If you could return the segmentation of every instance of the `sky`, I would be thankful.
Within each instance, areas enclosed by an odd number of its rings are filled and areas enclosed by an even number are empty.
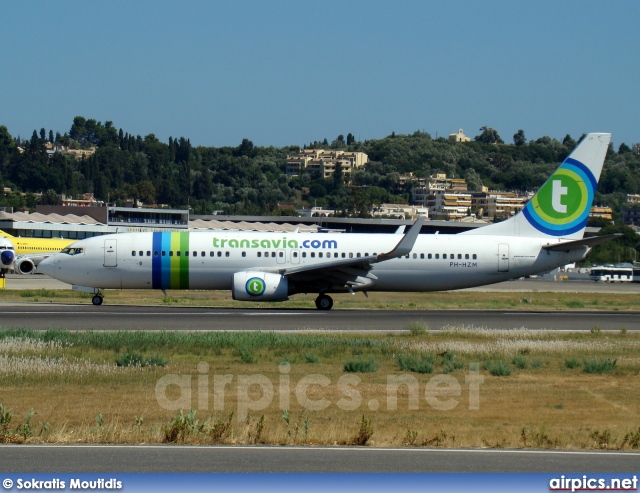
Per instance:
[[[15,137],[29,138],[34,129],[68,132],[76,115],[110,122],[127,133],[144,136],[151,133],[166,143],[170,136],[189,138],[194,146],[238,146],[244,137],[261,146],[302,145],[351,133],[360,141],[423,130],[435,137],[455,133],[461,127],[470,138],[480,133],[480,126],[494,127],[507,143],[520,128],[530,140],[546,135],[561,140],[567,133],[575,138],[586,132],[612,132],[614,145],[640,143],[640,1],[628,0],[452,1],[307,0],[165,1],[72,1],[58,2],[9,0],[3,3],[0,18],[0,122]]]

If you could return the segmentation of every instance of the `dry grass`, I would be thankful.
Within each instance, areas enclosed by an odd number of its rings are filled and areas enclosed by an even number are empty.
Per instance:
[[[195,443],[346,444],[363,443],[378,446],[438,446],[588,449],[597,448],[622,449],[637,448],[640,438],[638,412],[640,389],[640,336],[633,334],[562,334],[524,330],[496,331],[466,327],[417,336],[289,335],[142,335],[45,333],[38,335],[4,333],[0,340],[0,403],[12,410],[13,419],[3,441],[69,443],[160,443],[172,436],[179,442]],[[163,408],[156,398],[156,383],[167,373],[190,378],[192,396],[183,408],[182,434],[167,434],[179,411]],[[118,368],[114,362],[123,346],[149,354],[157,351],[170,361],[168,367]],[[241,386],[239,381],[252,375],[262,375],[273,387],[273,401],[263,409],[250,409],[247,417],[240,411],[247,397],[257,402],[264,395],[260,385]],[[430,355],[434,362],[434,374],[401,372],[397,363],[398,355]],[[565,360],[574,359],[581,363],[588,358],[615,358],[618,362],[611,374],[586,374],[581,367],[568,369]],[[386,379],[408,373],[418,387],[417,409],[410,409],[411,397],[407,386],[398,387],[397,410],[392,410],[393,396]],[[450,409],[432,407],[425,397],[425,388],[434,377],[454,379],[440,383],[440,388],[454,392],[436,397],[441,401],[454,400]],[[482,367],[491,358],[500,358],[509,364],[517,357],[527,362],[522,369],[510,364],[511,376],[493,377]],[[374,358],[379,367],[375,373],[345,373],[342,368],[347,360]],[[484,382],[479,386],[479,407],[474,409],[468,378],[471,364],[478,362]],[[298,384],[311,375],[324,375],[326,382],[310,384],[301,403],[295,393]],[[222,410],[214,383],[221,375],[231,375]],[[36,413],[30,421],[30,433],[16,433],[33,407]],[[326,409],[314,410],[308,407],[322,398],[331,404]],[[171,400],[181,397],[177,387],[167,387],[166,394]],[[254,363],[244,362],[239,348],[250,351]],[[370,429],[363,432],[363,424],[370,421]],[[191,408],[198,410],[187,420]],[[344,378],[356,379],[345,385]]]

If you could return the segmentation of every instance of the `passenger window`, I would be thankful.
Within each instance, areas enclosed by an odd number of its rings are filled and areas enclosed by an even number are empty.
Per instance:
[[[321,252],[319,252],[318,255],[319,258],[323,258],[323,253]]]
[[[306,252],[302,252],[302,257],[305,258],[306,258]]]
[[[477,255],[475,254],[474,253],[472,258],[474,259],[477,259]]]
[[[185,256],[189,256],[189,252],[187,251],[185,251]]]
[[[176,256],[180,256],[181,254],[181,252],[180,251],[176,251]]]
[[[173,255],[173,251],[169,251],[169,256],[172,257]]]
[[[162,255],[163,257],[166,256],[166,252],[164,251],[162,251]]]
[[[312,257],[310,258],[315,258],[315,252],[311,252],[310,256]]]
[[[151,256],[151,252],[149,251],[147,251],[146,254],[146,256]]]
[[[226,251],[228,252],[225,252],[225,257],[229,257],[230,256],[230,252]]]
[[[139,256],[144,256],[144,252],[143,251],[139,251]]]
[[[298,256],[298,252],[294,251],[292,254],[294,258],[297,258]]]
[[[342,258],[346,258],[346,256],[345,252],[342,252],[341,255]]]
[[[469,254],[465,254],[465,259],[469,259]]]
[[[242,253],[242,257],[246,257],[246,253],[244,250]]]
[[[435,259],[439,259],[439,254],[436,253],[435,255]]]
[[[462,254],[458,254],[458,259],[462,259]]]
[[[132,256],[136,256],[136,252],[134,251],[132,251]]]
[[[222,256],[222,252],[220,251],[218,251],[217,254],[218,257],[221,257]]]
[[[210,257],[214,257],[215,253],[212,251],[210,251]]]
[[[417,255],[415,252],[413,255],[413,259],[417,259]]]
[[[278,256],[281,258],[283,257],[283,252],[279,252]]]
[[[432,259],[432,255],[430,252],[428,255],[428,259]]]
[[[205,251],[201,251],[201,257],[205,257],[206,255]]]
[[[257,256],[259,259],[262,255],[262,253],[261,252],[257,252]]]
[[[349,252],[349,258],[353,258],[353,253],[351,252]]]
[[[338,258],[338,253],[336,252],[334,252],[334,258]]]
[[[443,254],[443,259],[447,259],[447,254]]]
[[[358,257],[356,258],[360,258],[361,256],[362,255],[358,252],[356,256]]]
[[[455,259],[455,254],[450,254],[450,258],[449,256],[450,259]]]
[[[159,254],[158,251],[154,251],[154,252],[153,256],[156,257],[158,257]]]
[[[421,259],[424,259],[425,257],[424,253],[421,253],[420,256]]]
[[[274,258],[275,258],[276,254],[276,252],[271,252],[271,257]]]
[[[367,253],[365,253],[364,256],[367,257],[370,255]]]

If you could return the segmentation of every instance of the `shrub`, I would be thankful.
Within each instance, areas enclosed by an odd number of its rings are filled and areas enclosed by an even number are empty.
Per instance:
[[[514,357],[512,362],[516,368],[521,369],[526,369],[528,366],[528,362],[526,358],[522,355],[518,355]]]
[[[257,362],[257,360],[253,354],[249,349],[245,347],[242,347],[238,349],[240,358],[241,358],[242,362],[250,364],[253,364]]]
[[[128,367],[130,366],[135,367],[158,366],[164,367],[168,364],[168,360],[167,360],[161,356],[157,355],[145,358],[142,354],[129,351],[114,360],[117,366],[124,367]]]
[[[583,302],[579,300],[573,300],[566,302],[566,306],[569,308],[584,308],[584,302]]]
[[[617,359],[608,358],[603,360],[599,360],[598,358],[595,358],[591,360],[585,360],[583,366],[584,372],[591,374],[599,374],[610,373],[615,368],[617,363]]]
[[[422,355],[421,357],[410,355],[399,354],[397,357],[397,364],[400,370],[415,372],[423,374],[429,374],[434,372],[434,366],[433,364],[434,360],[430,355]]]
[[[424,335],[428,333],[429,328],[428,324],[422,321],[416,321],[410,323],[408,327],[410,332],[412,336],[417,336]]]
[[[367,444],[373,434],[372,419],[366,419],[364,414],[361,419],[359,432],[354,439],[352,443],[355,445],[360,445],[362,446]]]
[[[511,373],[511,369],[508,363],[502,360],[491,360],[493,361],[486,362],[484,366],[487,371],[493,376],[509,376]]]
[[[344,372],[355,372],[364,373],[375,372],[378,370],[378,366],[374,359],[372,358],[367,360],[361,359],[347,361],[344,365]]]
[[[318,363],[319,359],[317,355],[315,353],[311,352],[308,353],[304,356],[306,363]]]
[[[566,358],[565,361],[565,367],[569,369],[572,369],[579,368],[581,365],[577,358]]]

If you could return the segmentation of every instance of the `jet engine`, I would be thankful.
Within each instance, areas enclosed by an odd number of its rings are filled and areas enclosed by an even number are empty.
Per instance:
[[[288,291],[289,287],[287,278],[279,274],[255,271],[242,271],[234,274],[233,279],[232,296],[234,300],[245,301],[286,301],[288,298]]]
[[[15,273],[20,274],[32,274],[35,268],[35,264],[31,259],[27,258],[23,258],[17,260],[14,264],[14,269]]]

